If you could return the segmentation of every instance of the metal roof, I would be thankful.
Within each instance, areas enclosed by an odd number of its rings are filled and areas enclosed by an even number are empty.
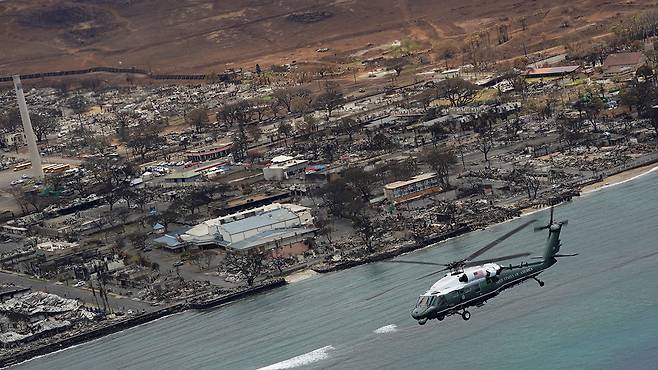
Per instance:
[[[436,173],[432,172],[428,173],[427,173],[415,176],[408,180],[404,181],[398,181],[391,183],[385,185],[385,189],[390,189],[388,190],[394,189],[412,184],[432,178],[436,177]]]
[[[617,53],[609,55],[604,62],[604,68],[609,68],[615,66],[632,66],[641,64],[644,60],[644,55],[640,52],[629,52],[625,53]]]
[[[277,241],[291,238],[297,236],[304,236],[313,232],[317,229],[314,228],[299,227],[295,228],[266,230],[253,236],[231,244],[227,247],[234,250],[246,250]]]
[[[581,67],[576,65],[577,66],[567,66],[555,67],[541,68],[531,69],[526,72],[526,76],[541,75],[560,74],[571,73],[579,69]]]
[[[285,208],[279,208],[257,215],[245,218],[244,219],[231,222],[221,225],[224,230],[230,234],[238,234],[247,231],[260,228],[287,221],[297,220],[299,218],[296,214]]]

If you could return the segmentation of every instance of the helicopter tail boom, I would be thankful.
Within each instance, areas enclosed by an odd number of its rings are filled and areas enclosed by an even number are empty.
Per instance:
[[[549,228],[549,234],[544,253],[543,258],[546,263],[552,264],[556,261],[555,258],[559,251],[561,246],[559,235],[560,236],[562,224],[552,224]]]

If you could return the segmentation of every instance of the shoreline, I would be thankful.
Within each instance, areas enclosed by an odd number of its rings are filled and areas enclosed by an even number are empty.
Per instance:
[[[597,182],[581,187],[581,195],[587,194],[609,187],[621,184],[635,179],[650,173],[658,169],[658,162],[653,162],[638,167],[632,168],[604,178]]]
[[[592,180],[578,186],[579,194],[578,196],[582,196],[611,187],[637,179],[654,171],[658,170],[658,160],[651,160],[646,163],[638,165],[610,175],[599,180]],[[521,209],[521,216],[529,215],[551,207],[549,206],[542,207],[529,207]]]
[[[208,310],[253,295],[271,290],[287,284],[283,278],[277,278],[227,295],[200,301],[174,303],[157,311],[139,315],[103,326],[93,328],[59,340],[0,358],[0,370],[40,357],[65,350],[129,329],[137,327],[162,319],[166,317],[193,309],[198,310]]]
[[[230,295],[195,303],[180,302],[154,312],[138,316],[102,327],[93,329],[58,341],[11,355],[0,359],[0,368],[4,369],[40,357],[72,348],[130,328],[138,327],[174,314],[184,312],[192,309],[201,310],[209,309],[236,301],[242,298],[275,289],[283,285],[295,283],[325,273],[343,270],[358,266],[391,258],[425,248],[434,246],[448,240],[468,233],[477,230],[476,228],[464,227],[435,236],[427,240],[403,244],[396,248],[382,251],[365,257],[361,260],[349,260],[331,265],[311,267],[297,271],[281,279],[262,285],[243,290]],[[581,196],[634,180],[652,172],[658,170],[658,160],[654,160],[647,163],[632,167],[595,181],[589,181],[577,187]],[[491,224],[486,228],[541,211],[549,207],[531,207],[518,210],[518,216],[504,221]]]

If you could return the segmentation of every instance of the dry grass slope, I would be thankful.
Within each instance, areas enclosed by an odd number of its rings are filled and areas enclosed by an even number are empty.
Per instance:
[[[9,0],[0,3],[0,41],[9,52],[0,54],[0,74],[20,73],[98,65],[129,66],[152,69],[159,72],[190,71],[202,72],[223,70],[227,66],[279,63],[292,60],[312,60],[325,56],[314,52],[318,47],[327,47],[338,57],[362,50],[369,44],[379,45],[397,39],[411,38],[427,46],[435,46],[450,40],[460,42],[470,34],[485,28],[493,29],[502,23],[510,25],[510,41],[501,47],[502,52],[512,54],[520,52],[522,43],[532,50],[542,49],[578,39],[589,38],[609,32],[611,22],[623,15],[635,13],[652,6],[654,2],[646,0],[627,1],[505,0],[488,1],[476,0],[339,0],[331,1],[309,0],[73,0],[38,0],[28,1]],[[566,21],[570,27],[559,27]],[[522,27],[522,18],[528,26]]]

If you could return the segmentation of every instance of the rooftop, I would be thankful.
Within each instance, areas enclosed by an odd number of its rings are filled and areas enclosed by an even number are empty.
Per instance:
[[[280,163],[274,163],[268,167],[271,168],[280,168],[285,169],[294,166],[307,163],[309,162],[308,160],[298,159],[293,159],[288,161]]]
[[[316,230],[314,228],[300,227],[295,228],[270,230],[266,230],[246,239],[230,244],[230,248],[234,250],[247,250],[255,247],[261,245],[274,242],[280,240],[288,239],[292,237],[308,234]]]
[[[201,174],[201,173],[200,173],[193,170],[189,171],[181,171],[172,173],[165,176],[164,179],[187,179],[194,178],[202,175]]]
[[[567,66],[553,67],[541,68],[529,69],[526,73],[527,76],[542,75],[561,74],[565,74],[574,72],[580,68],[580,66],[574,65],[572,66]]]
[[[275,223],[290,221],[299,218],[296,214],[285,208],[281,208],[265,213],[221,225],[229,234],[237,234],[246,231],[256,229],[274,224]]]
[[[643,53],[639,52],[629,52],[623,53],[610,54],[606,59],[604,63],[604,68],[608,68],[618,66],[629,66],[638,65],[642,63],[644,59]]]
[[[428,173],[422,174],[412,177],[411,179],[404,181],[398,181],[391,183],[385,185],[385,189],[391,190],[413,184],[422,181],[436,177],[436,173],[432,172]]]

